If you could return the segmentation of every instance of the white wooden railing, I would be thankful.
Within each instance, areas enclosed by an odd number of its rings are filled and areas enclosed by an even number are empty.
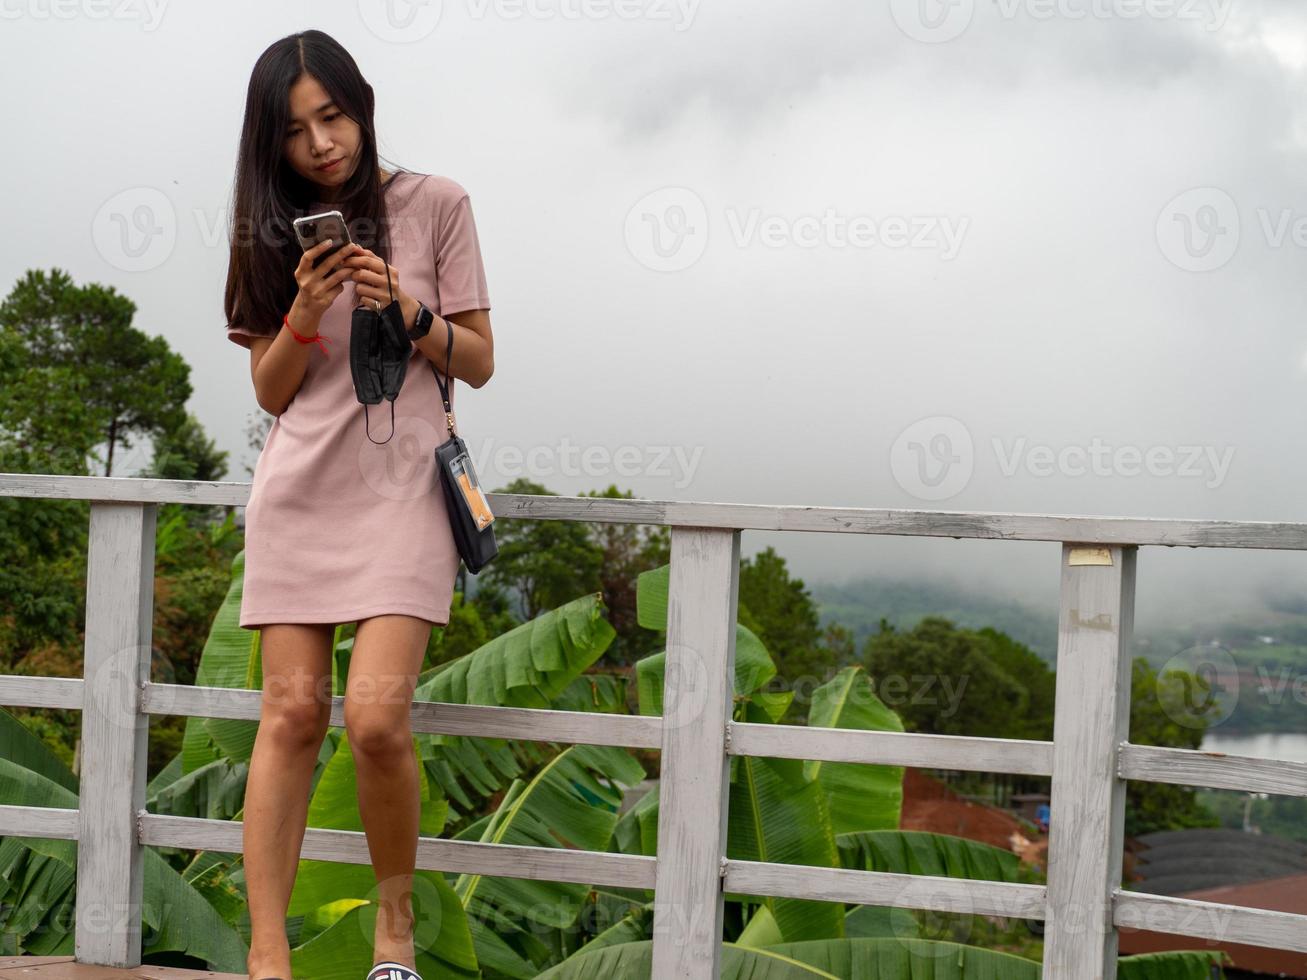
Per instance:
[[[665,716],[652,717],[414,702],[411,727],[417,732],[662,749],[658,858],[421,838],[416,861],[422,869],[655,889],[653,977],[702,980],[719,976],[724,892],[1044,919],[1046,980],[1110,980],[1115,977],[1118,925],[1307,953],[1307,916],[1125,891],[1120,888],[1126,779],[1307,797],[1307,764],[1129,744],[1130,642],[1137,551],[1140,546],[1307,550],[1307,524],[1171,520],[765,505],[491,494],[496,517],[664,525],[672,527]],[[1054,741],[1050,742],[736,723],[731,716],[740,532],[752,529],[1062,542]],[[141,962],[142,849],[147,845],[242,852],[239,822],[148,814],[145,807],[147,725],[151,714],[258,720],[261,692],[157,683],[149,679],[156,512],[158,504],[245,505],[249,483],[0,474],[0,496],[91,500],[84,679],[0,676],[0,704],[83,711],[79,809],[0,806],[0,834],[78,840],[76,958],[82,962],[129,968]],[[1051,817],[1047,885],[954,879],[735,860],[725,858],[728,764],[731,754],[1051,776]],[[303,858],[369,864],[363,833],[308,828]],[[330,724],[343,728],[343,698],[335,697]]]

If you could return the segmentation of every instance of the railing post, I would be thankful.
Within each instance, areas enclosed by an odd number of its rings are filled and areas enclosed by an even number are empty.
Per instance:
[[[740,531],[729,529],[672,526],[666,652],[652,970],[658,980],[707,980],[719,977],[724,905],[721,870],[725,855],[729,765],[725,737],[732,714],[734,687],[735,623],[737,618]]]
[[[140,966],[144,850],[138,839],[137,813],[145,807],[149,716],[140,711],[140,697],[150,672],[155,536],[157,504],[91,502],[89,531],[80,780],[76,912],[74,956],[78,962],[123,968]]]
[[[1128,739],[1132,664],[1129,648],[1132,628],[1136,561],[1136,546],[1080,546],[1066,542],[1062,549],[1049,845],[1044,976],[1058,980],[1116,980],[1119,937],[1113,922],[1112,894],[1119,887],[1122,868],[1125,782],[1118,774],[1118,746]]]

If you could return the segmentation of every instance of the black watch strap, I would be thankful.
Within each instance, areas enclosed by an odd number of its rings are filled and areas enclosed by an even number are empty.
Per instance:
[[[435,319],[434,315],[425,305],[420,303],[413,326],[406,331],[411,341],[417,341],[429,333]]]

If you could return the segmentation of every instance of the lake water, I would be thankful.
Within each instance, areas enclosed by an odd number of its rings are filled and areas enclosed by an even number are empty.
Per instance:
[[[1217,751],[1233,754],[1307,763],[1307,733],[1297,733],[1223,734],[1218,731],[1206,733],[1201,746],[1202,750]]]

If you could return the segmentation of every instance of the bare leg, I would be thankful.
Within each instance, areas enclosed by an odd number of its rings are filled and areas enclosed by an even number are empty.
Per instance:
[[[348,739],[355,761],[360,812],[379,888],[373,963],[390,960],[414,968],[412,893],[420,808],[418,766],[412,738],[410,712],[416,680],[433,623],[405,615],[381,615],[358,622],[345,697],[345,717]]]
[[[330,719],[332,625],[280,624],[262,628],[263,686],[260,721],[248,773],[243,818],[244,861],[251,926],[251,944],[246,966],[252,980],[270,977],[291,978],[290,957],[285,920],[304,835],[313,769]]]

